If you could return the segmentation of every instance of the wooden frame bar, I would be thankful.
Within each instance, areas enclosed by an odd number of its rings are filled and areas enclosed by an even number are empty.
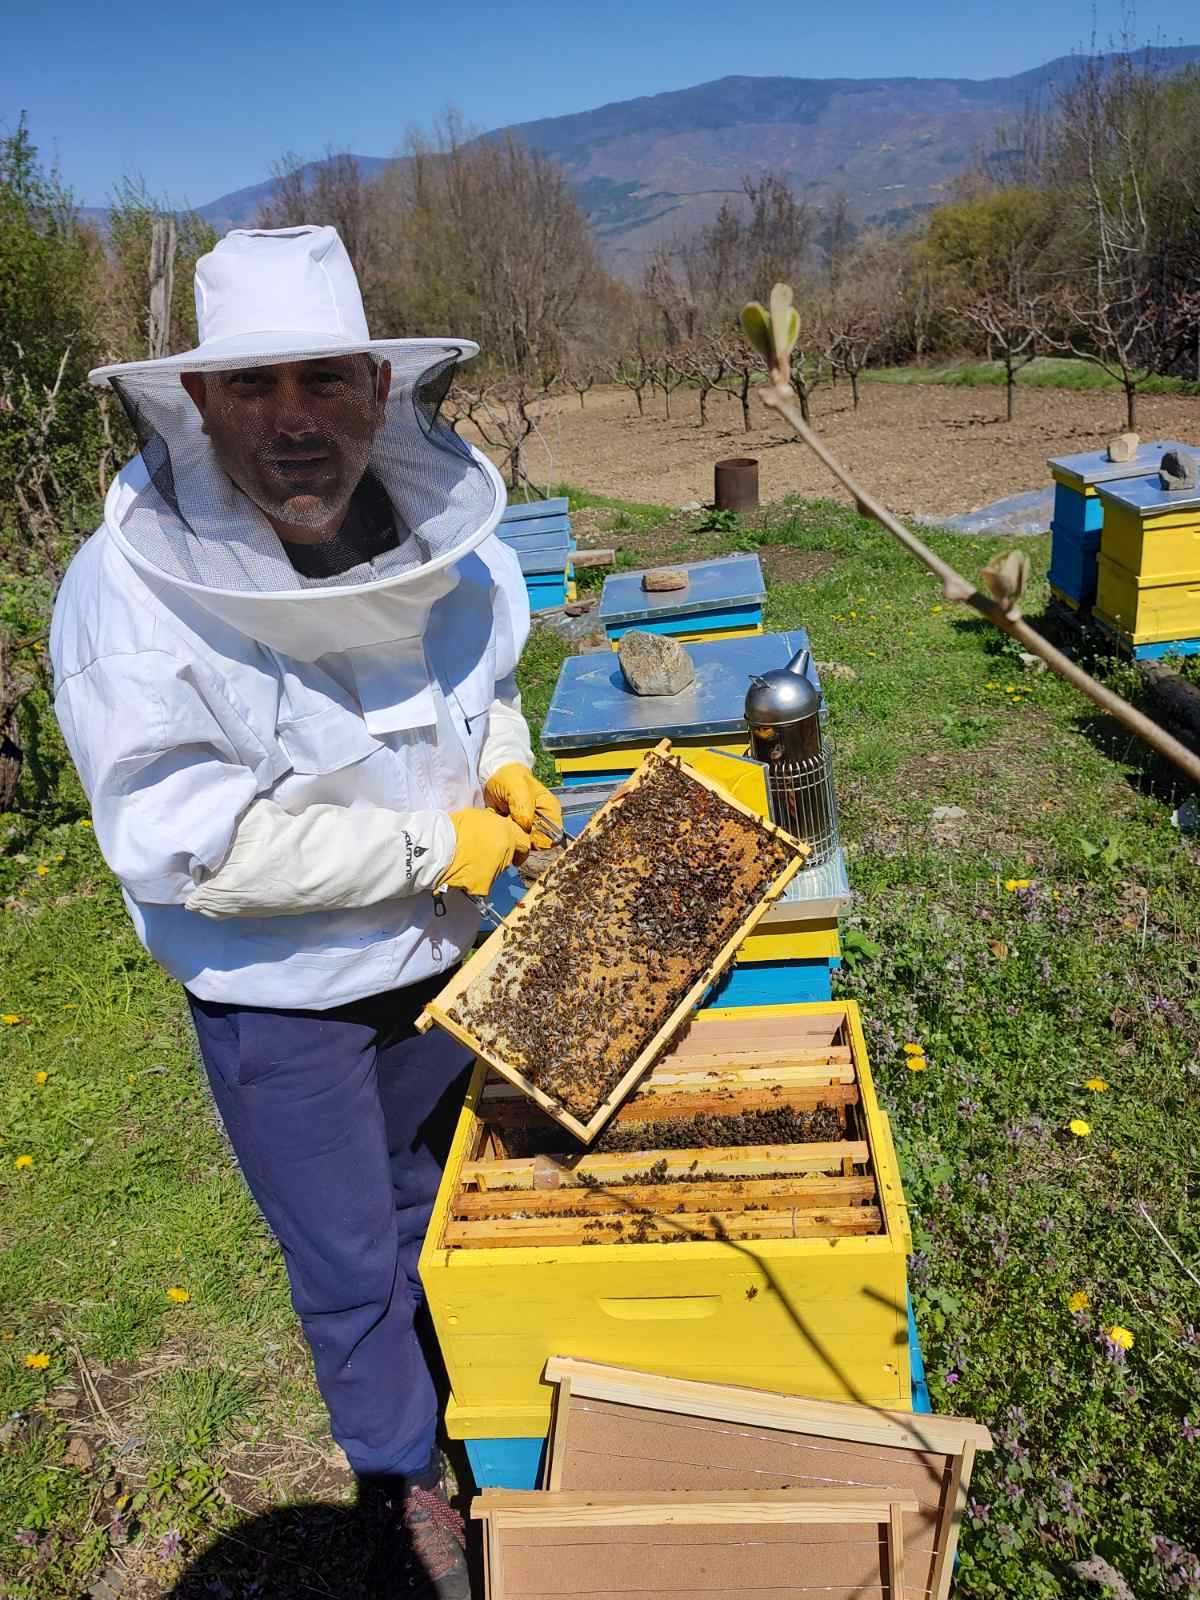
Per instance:
[[[562,1216],[449,1221],[444,1232],[444,1245],[451,1248],[517,1248],[525,1246],[609,1244],[627,1242],[676,1242],[680,1240],[832,1238],[883,1234],[883,1219],[879,1206],[851,1205],[813,1210],[798,1206],[785,1210],[708,1212],[667,1216],[643,1210],[630,1210],[624,1217],[611,1213],[594,1218]],[[639,1236],[635,1241],[623,1238],[627,1227]]]
[[[463,1163],[459,1181],[487,1192],[537,1188],[539,1176],[557,1173],[568,1178],[586,1177],[599,1182],[621,1182],[626,1175],[644,1172],[654,1157],[665,1164],[664,1177],[685,1176],[696,1170],[717,1171],[730,1178],[768,1176],[790,1173],[840,1172],[847,1161],[855,1166],[866,1165],[871,1156],[866,1140],[849,1140],[785,1145],[739,1146],[558,1157],[550,1156],[497,1160],[470,1160]]]
[[[785,842],[793,857],[761,894],[758,902],[692,985],[585,1122],[541,1090],[517,1068],[500,1058],[465,1027],[454,1021],[448,1013],[476,981],[484,977],[510,944],[519,941],[529,916],[554,879],[555,867],[534,885],[504,923],[461,968],[416,1022],[422,1032],[435,1022],[466,1045],[584,1143],[590,1142],[613,1116],[683,1024],[708,987],[732,961],[738,946],[802,865],[809,849],[738,801],[707,776],[685,766],[680,769],[692,781],[711,792],[755,827]],[[637,771],[595,814],[584,833],[603,825],[607,816],[669,756],[671,742],[664,740],[645,757]]]
[[[655,1530],[660,1530],[671,1575],[686,1585],[692,1559],[702,1575],[682,1593],[695,1592],[702,1584],[706,1593],[738,1600],[746,1593],[803,1593],[794,1571],[797,1542],[815,1552],[820,1546],[826,1569],[820,1589],[838,1600],[863,1592],[860,1572],[880,1559],[879,1554],[862,1555],[862,1541],[809,1540],[798,1530],[874,1527],[883,1563],[878,1589],[889,1600],[904,1600],[905,1536],[903,1517],[919,1509],[912,1497],[836,1487],[826,1490],[625,1493],[484,1491],[472,1504],[471,1516],[483,1523],[488,1600],[517,1600],[546,1590],[529,1587],[530,1579],[509,1583],[519,1566],[551,1569],[554,1594],[594,1593],[607,1551],[619,1551],[648,1567],[642,1597],[663,1592],[654,1584]],[[754,1528],[759,1567],[772,1576],[750,1588],[711,1584],[713,1553],[724,1547],[739,1565],[739,1530]],[[672,1538],[676,1530],[706,1530],[708,1538]],[[842,1582],[836,1577],[839,1560],[857,1563]],[[643,1533],[636,1554],[625,1548],[637,1530]],[[766,1530],[779,1529],[783,1537],[771,1539]],[[600,1536],[580,1542],[581,1532]],[[788,1539],[786,1530],[796,1530],[796,1540]],[[560,1529],[564,1536],[560,1544],[553,1536]]]

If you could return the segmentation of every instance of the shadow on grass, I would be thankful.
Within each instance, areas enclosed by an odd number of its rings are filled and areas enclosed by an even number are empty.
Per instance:
[[[272,1510],[222,1532],[191,1562],[170,1591],[167,1600],[306,1600],[314,1595],[326,1600],[391,1600],[421,1591],[422,1566],[409,1558],[408,1544],[396,1518],[368,1501],[353,1506],[301,1503]],[[472,1592],[482,1594],[478,1560],[472,1560]]]

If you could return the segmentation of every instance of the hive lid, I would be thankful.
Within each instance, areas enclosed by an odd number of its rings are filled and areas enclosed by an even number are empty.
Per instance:
[[[647,593],[641,586],[643,571],[614,574],[605,579],[598,615],[604,626],[621,626],[683,614],[699,614],[765,602],[766,590],[759,558],[753,555],[736,555],[671,567],[686,573],[689,581],[686,589]]]
[[[505,527],[514,523],[521,523],[546,517],[567,516],[569,512],[569,500],[565,497],[557,497],[551,499],[527,502],[509,502],[501,518],[501,526]]]
[[[1170,440],[1143,441],[1138,447],[1135,460],[1130,462],[1115,462],[1110,460],[1106,449],[1048,458],[1048,465],[1055,476],[1081,491],[1087,487],[1120,480],[1131,480],[1149,474],[1157,474],[1162,454],[1167,450],[1187,447]]]
[[[786,666],[795,653],[810,642],[804,629],[682,645],[693,661],[696,677],[691,687],[670,698],[638,696],[627,687],[616,655],[610,648],[569,658],[564,662],[541,733],[542,747],[553,753],[604,746],[653,743],[663,737],[682,739],[739,734],[745,732],[744,707],[750,676]],[[815,665],[810,663],[809,680],[821,691]]]
[[[1200,508],[1200,487],[1182,491],[1172,491],[1162,488],[1158,475],[1158,462],[1156,461],[1153,476],[1139,477],[1118,483],[1098,486],[1097,492],[1106,502],[1110,501],[1145,518],[1172,512],[1195,510]]]

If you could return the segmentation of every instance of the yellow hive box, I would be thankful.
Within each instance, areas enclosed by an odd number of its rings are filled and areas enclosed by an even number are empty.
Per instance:
[[[711,631],[702,629],[672,634],[669,636],[680,644],[695,643],[705,643],[764,634],[764,625],[758,623],[722,630]],[[620,639],[610,639],[611,646],[614,651],[619,649]]]
[[[839,924],[835,917],[808,922],[765,927],[760,923],[738,948],[735,959],[739,962],[788,961],[837,958],[841,955]]]
[[[656,738],[643,743],[614,745],[605,749],[573,755],[554,755],[555,769],[560,775],[633,770],[648,752],[655,748],[660,741]],[[671,737],[672,754],[680,756],[685,762],[702,770],[702,763],[691,761],[691,754],[715,750],[741,756],[747,751],[747,736],[743,733],[726,741],[714,740],[710,737],[681,738]]]
[[[1200,583],[1200,509],[1194,508],[1159,513],[1147,519],[1134,509],[1114,501],[1108,502],[1100,547],[1101,559],[1106,558],[1146,584]]]
[[[856,1114],[877,1189],[882,1232],[827,1237],[709,1238],[677,1242],[448,1247],[444,1243],[463,1184],[464,1165],[484,1157],[489,1132],[477,1114],[487,1073],[477,1069],[461,1116],[420,1261],[420,1271],[453,1392],[446,1423],[453,1438],[533,1437],[547,1431],[552,1397],[541,1376],[548,1356],[561,1353],[667,1376],[753,1386],[788,1393],[907,1409],[911,1402],[906,1300],[906,1260],[912,1246],[889,1123],[876,1100],[858,1008],[850,1001],[743,1008],[714,1008],[698,1014],[692,1032],[732,1019],[749,1026],[769,1017],[796,1018],[799,1029],[821,1027],[848,1044],[858,1095]]]
[[[1095,611],[1099,617],[1127,636],[1135,644],[1180,640],[1200,636],[1200,572],[1184,581],[1166,582],[1146,580],[1102,553],[1098,556],[1098,585]]]

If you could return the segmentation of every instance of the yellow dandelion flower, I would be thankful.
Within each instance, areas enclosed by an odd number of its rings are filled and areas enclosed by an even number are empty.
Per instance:
[[[1106,1334],[1112,1343],[1126,1351],[1130,1350],[1135,1342],[1133,1332],[1118,1324],[1114,1324],[1105,1329]]]
[[[36,869],[36,875],[43,877],[49,874],[50,870],[49,866],[43,863],[38,865]]]
[[[995,680],[990,680],[985,683],[985,688],[992,689],[996,688],[998,686]]]
[[[1022,891],[1031,887],[1033,880],[1026,878],[1012,878],[1005,880],[1004,886],[1007,892],[1012,892]]]
[[[906,1065],[911,1072],[920,1072],[926,1070],[928,1065],[926,1057],[923,1055],[913,1055],[906,1058]]]
[[[19,1024],[23,1019],[20,1014],[10,1013],[0,1015],[0,1022],[7,1026],[11,1026]]]
[[[936,615],[941,613],[944,608],[940,605],[935,605],[931,607],[931,614]]]
[[[179,1286],[171,1286],[166,1289],[166,1296],[168,1300],[175,1304],[185,1304],[190,1301],[191,1296],[189,1291]]]
[[[1016,692],[1015,686],[1007,683],[1004,687],[1004,692],[1011,694]]]
[[[48,1082],[49,1074],[46,1070],[39,1070],[34,1073],[34,1083],[40,1086],[44,1085]]]
[[[24,1358],[24,1365],[28,1368],[34,1370],[44,1370],[50,1365],[50,1355],[43,1351],[29,1352]]]
[[[14,1165],[17,1170],[27,1170],[33,1167],[33,1156],[30,1154],[21,1154],[16,1157]]]
[[[1068,1125],[1071,1133],[1077,1137],[1085,1137],[1089,1136],[1092,1130],[1090,1124],[1082,1119],[1076,1118],[1070,1121]]]
[[[1084,1087],[1088,1090],[1095,1093],[1104,1093],[1109,1090],[1110,1084],[1103,1077],[1095,1076],[1085,1082]]]
[[[93,829],[93,822],[89,819],[79,819],[78,826],[84,829]]]
[[[1078,1313],[1087,1309],[1090,1305],[1090,1297],[1087,1292],[1080,1290],[1071,1294],[1067,1302],[1069,1312]]]
[[[1022,703],[1022,696],[1018,694],[1014,694],[1009,703],[1015,705]]]
[[[924,1046],[915,1042],[906,1042],[903,1046],[903,1051],[905,1055],[920,1055],[924,1053]]]

